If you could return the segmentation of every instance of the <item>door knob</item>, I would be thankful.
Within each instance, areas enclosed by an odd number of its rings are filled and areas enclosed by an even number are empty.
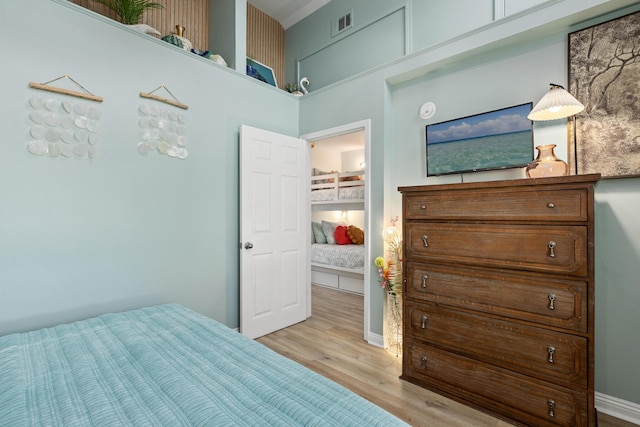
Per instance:
[[[250,249],[253,248],[253,244],[251,242],[247,242],[244,244],[244,248],[246,249]]]

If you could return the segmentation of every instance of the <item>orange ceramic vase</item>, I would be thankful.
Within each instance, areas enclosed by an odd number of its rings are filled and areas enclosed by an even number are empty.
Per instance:
[[[554,152],[555,144],[537,146],[538,153],[537,158],[532,161],[526,168],[526,175],[530,178],[536,178],[551,177],[564,176],[568,174],[568,165],[562,160],[557,157]]]

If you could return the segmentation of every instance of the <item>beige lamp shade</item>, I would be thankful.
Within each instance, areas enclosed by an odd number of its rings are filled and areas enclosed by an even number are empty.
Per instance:
[[[559,119],[572,116],[579,113],[584,110],[584,105],[581,103],[560,85],[551,84],[551,88],[536,105],[527,117],[533,121],[543,121]]]

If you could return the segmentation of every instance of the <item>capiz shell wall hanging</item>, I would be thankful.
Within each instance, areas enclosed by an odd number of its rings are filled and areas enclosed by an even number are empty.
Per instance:
[[[53,158],[63,157],[95,158],[98,152],[100,123],[102,111],[99,105],[81,100],[85,99],[93,101],[102,102],[102,98],[91,94],[68,75],[64,75],[49,82],[43,83],[30,83],[29,87],[63,95],[44,95],[40,93],[33,94],[29,100],[29,141],[27,145],[28,152],[36,156],[47,156]],[[66,77],[87,93],[83,93],[48,85],[52,82]]]
[[[139,96],[159,102],[152,102],[142,103],[138,109],[139,142],[137,144],[137,150],[142,156],[154,151],[170,157],[184,160],[189,156],[186,132],[187,117],[185,112],[175,110],[171,107],[165,107],[165,104],[185,110],[189,108],[177,100],[165,86],[161,86],[150,93],[141,92]],[[175,99],[171,100],[152,94],[157,90],[163,88]]]

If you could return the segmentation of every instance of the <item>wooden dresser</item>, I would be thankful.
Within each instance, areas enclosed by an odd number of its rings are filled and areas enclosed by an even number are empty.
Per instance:
[[[594,402],[594,187],[600,175],[589,175],[476,183],[405,187],[398,188],[403,195],[404,276],[403,370],[401,378],[519,425],[534,426],[594,426],[596,422]]]

